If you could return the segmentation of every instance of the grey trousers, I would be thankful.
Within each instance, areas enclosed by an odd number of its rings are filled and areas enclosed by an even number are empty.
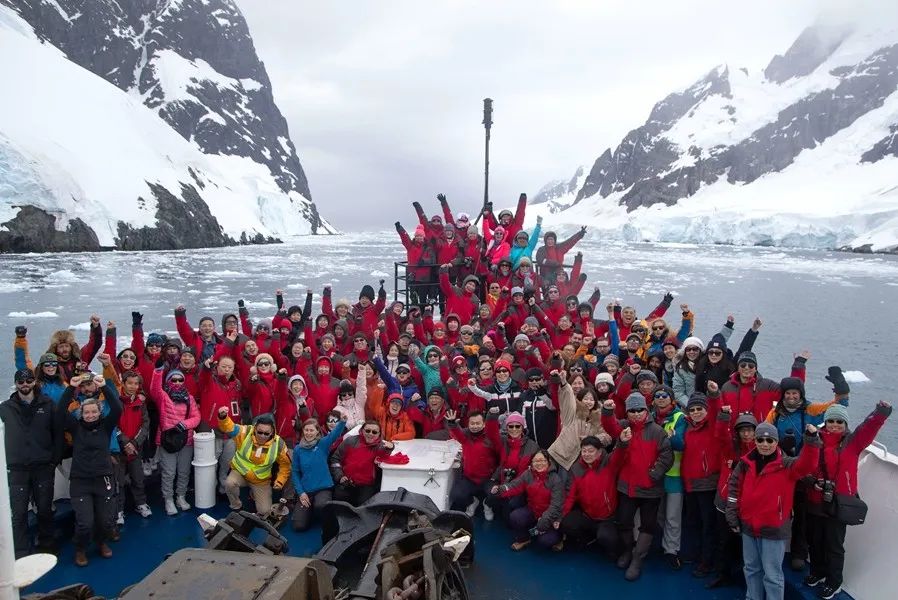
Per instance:
[[[170,499],[173,495],[182,496],[186,495],[190,476],[191,464],[193,456],[193,446],[185,446],[176,453],[167,452],[160,444],[156,452],[160,456],[161,476],[161,489],[163,498]]]
[[[662,525],[663,529],[662,546],[664,553],[669,554],[678,554],[681,547],[681,537],[684,493],[680,492],[667,492],[664,497],[664,510],[660,511],[662,515]]]
[[[221,492],[226,489],[226,482],[230,469],[230,464],[236,453],[236,444],[234,439],[223,439],[216,436],[215,443],[215,450],[218,461],[218,479]]]

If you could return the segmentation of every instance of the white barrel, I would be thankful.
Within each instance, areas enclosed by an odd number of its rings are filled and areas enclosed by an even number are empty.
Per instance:
[[[194,449],[194,453],[193,458],[194,464],[200,463],[205,464],[216,460],[215,449],[215,434],[212,432],[196,432],[193,437]]]
[[[194,503],[197,508],[202,509],[208,509],[214,507],[216,503],[217,475],[218,462],[214,460],[205,462],[200,462],[195,460],[191,463],[194,467]]]

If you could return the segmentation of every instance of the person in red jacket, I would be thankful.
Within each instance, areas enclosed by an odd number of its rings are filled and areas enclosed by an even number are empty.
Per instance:
[[[716,426],[717,406],[709,404],[709,399],[700,392],[692,392],[686,407],[686,430],[675,430],[670,442],[673,450],[683,452],[680,473],[685,490],[684,509],[685,535],[694,553],[684,560],[697,559],[698,564],[692,573],[694,577],[702,578],[708,576],[713,570],[713,558],[716,545],[716,523],[714,501],[720,473],[720,443]]]
[[[475,275],[469,275],[464,279],[462,287],[455,286],[450,283],[449,274],[450,264],[443,264],[440,268],[439,275],[440,289],[446,299],[445,314],[456,314],[461,324],[468,324],[476,312],[479,304],[476,293],[479,280]]]
[[[369,420],[364,422],[359,435],[345,437],[330,457],[329,466],[335,485],[333,496],[335,500],[348,502],[354,506],[360,506],[378,492],[376,461],[390,455],[394,447],[393,443],[382,439],[380,426],[377,421]]]
[[[123,407],[118,428],[118,442],[121,449],[116,466],[116,474],[121,490],[118,495],[118,516],[122,521],[125,502],[124,486],[126,473],[130,481],[129,488],[133,497],[136,512],[146,519],[153,513],[148,505],[144,484],[144,475],[140,458],[140,450],[149,434],[149,417],[147,411],[147,397],[141,392],[142,382],[140,374],[135,371],[125,371],[121,376],[121,390],[120,397]],[[101,354],[99,359],[103,362],[103,357],[109,355]]]
[[[499,464],[491,479],[492,484],[500,485],[508,483],[526,471],[534,454],[539,450],[539,446],[531,438],[526,435],[526,422],[522,414],[516,411],[508,414],[505,421],[505,433],[500,436],[500,459]],[[499,511],[503,520],[507,523],[512,512],[516,509],[525,506],[525,499],[519,495],[507,498],[497,495],[491,495],[486,498],[484,505],[484,518],[488,521],[493,520],[495,511]]]
[[[432,284],[431,277],[432,266],[436,263],[432,245],[425,242],[425,228],[421,224],[416,227],[411,239],[398,220],[395,226],[406,252],[407,268],[407,275],[410,283],[419,284]],[[413,301],[414,305],[419,303]]]
[[[309,371],[306,377],[306,382],[309,389],[309,393],[315,408],[314,412],[319,415],[325,415],[336,407],[339,393],[339,380],[333,374],[334,364],[331,358],[327,356],[320,356],[315,362],[315,372]]]
[[[608,399],[603,405],[601,423],[606,432],[613,437],[618,437],[625,427],[630,428],[632,433],[626,458],[618,480],[618,509],[617,518],[624,551],[618,559],[617,566],[626,569],[625,577],[629,582],[640,578],[642,562],[650,549],[653,537],[658,527],[658,512],[664,491],[664,476],[673,464],[674,458],[668,435],[662,427],[649,418],[645,398],[638,392],[633,392],[627,398],[625,404],[627,419],[620,421],[614,417],[615,401]],[[638,510],[640,514],[639,535],[634,547],[633,534],[635,515]]]
[[[450,492],[449,500],[452,510],[463,510],[472,518],[481,501],[489,491],[491,477],[499,461],[499,436],[498,413],[490,412],[487,419],[483,413],[469,413],[467,429],[463,429],[459,427],[457,411],[449,410],[446,415],[450,436],[462,445],[462,474],[455,482]]]
[[[509,517],[509,524],[515,533],[515,540],[511,546],[513,551],[520,551],[531,543],[531,538],[535,537],[540,546],[557,551],[563,550],[563,542],[559,526],[565,493],[565,481],[546,451],[539,450],[531,458],[530,468],[508,483],[491,487],[491,494],[499,494],[506,498],[524,494],[526,498],[526,505],[512,511]]]
[[[265,413],[273,413],[276,405],[277,397],[277,368],[271,355],[264,353],[256,354],[254,365],[249,371],[246,394],[249,398],[250,416],[252,418]]]
[[[384,289],[384,280],[380,280],[380,284],[377,296],[377,301],[375,302],[373,286],[368,285],[364,285],[360,293],[358,302],[352,308],[352,313],[355,323],[353,333],[360,330],[369,339],[373,339],[375,330],[380,319],[380,314],[384,311],[386,300],[386,292]]]
[[[751,412],[759,422],[764,421],[771,410],[781,397],[781,390],[778,382],[759,376],[756,357],[751,351],[745,351],[738,357],[737,370],[719,390],[721,398],[720,406],[732,406],[734,414]],[[791,375],[804,381],[805,373],[805,364],[810,354],[805,351],[796,357],[792,367]],[[718,392],[716,383],[709,381],[708,386],[709,396],[716,396]]]
[[[779,436],[777,428],[764,421],[755,428],[755,449],[744,456],[733,470],[728,482],[726,517],[730,529],[737,532],[741,531],[744,563],[743,569],[747,587],[747,598],[784,598],[784,577],[782,566],[786,548],[791,532],[791,513],[796,481],[812,473],[820,451],[821,443],[815,426],[808,423],[803,447],[797,458],[785,456],[778,446]]]
[[[820,435],[823,443],[823,452],[818,457],[815,478],[816,482],[809,493],[808,524],[810,560],[810,573],[805,580],[806,584],[812,587],[820,586],[819,596],[825,600],[832,598],[841,591],[844,564],[846,525],[832,514],[831,505],[841,497],[858,495],[858,462],[862,451],[872,443],[892,411],[891,405],[882,400],[854,431],[848,429],[848,413],[845,407],[839,404],[832,404],[826,411],[824,417],[824,428]]]
[[[407,409],[408,416],[414,424],[416,431],[416,437],[425,438],[436,432],[446,432],[447,428],[446,421],[446,414],[448,409],[446,404],[446,400],[441,389],[435,388],[428,393],[427,400],[427,406],[423,410],[412,404]]]
[[[597,437],[588,435],[580,442],[580,458],[571,468],[571,481],[562,512],[560,527],[567,540],[583,546],[596,539],[602,552],[613,560],[617,558],[619,536],[614,519],[617,507],[617,478],[623,464],[632,432],[621,432],[617,446],[609,453]]]
[[[200,419],[206,431],[213,430],[218,426],[217,413],[220,408],[225,407],[229,409],[229,415],[234,422],[241,422],[241,410],[242,390],[241,385],[235,373],[235,361],[230,352],[237,346],[232,344],[222,344],[216,354],[205,361],[200,376]],[[215,451],[218,462],[218,476],[221,493],[225,488],[225,483],[236,448],[234,440],[227,438],[221,431],[216,431]]]
[[[483,216],[484,228],[494,230],[501,225],[506,231],[506,238],[510,240],[514,239],[515,234],[523,228],[527,203],[527,195],[522,193],[519,197],[514,215],[510,210],[506,209],[501,210],[498,215],[498,219],[493,214],[491,201],[484,209]]]
[[[740,458],[755,448],[754,438],[757,421],[750,413],[739,415],[734,418],[731,407],[721,407],[716,422],[717,438],[720,443],[720,472],[715,499],[715,514],[717,522],[717,547],[714,554],[714,577],[704,586],[709,589],[733,585],[738,576],[734,571],[741,566],[741,539],[739,535],[731,531],[727,523],[725,513],[729,476]]]
[[[536,255],[536,262],[539,268],[540,275],[545,281],[554,282],[558,271],[563,270],[564,257],[573,247],[578,242],[584,237],[587,227],[583,225],[580,230],[563,242],[557,244],[557,234],[553,231],[548,231],[543,235],[544,245],[538,249]]]

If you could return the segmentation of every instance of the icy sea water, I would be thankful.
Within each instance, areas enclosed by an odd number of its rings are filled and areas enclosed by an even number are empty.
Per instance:
[[[847,371],[861,371],[870,381],[852,383],[850,417],[856,425],[880,399],[898,402],[895,386],[896,351],[894,341],[898,326],[898,257],[778,249],[583,241],[580,245],[589,279],[581,296],[586,297],[597,283],[603,291],[598,313],[612,297],[636,307],[638,315],[648,314],[668,289],[678,297],[668,316],[677,321],[679,302],[687,302],[697,315],[696,334],[707,342],[731,312],[736,318],[736,330],[731,341],[734,348],[756,315],[765,322],[755,348],[762,374],[777,380],[788,374],[794,351],[811,350],[807,387],[811,400],[829,399],[831,391],[823,377],[829,364],[839,364]],[[384,279],[392,300],[393,263],[405,257],[394,231],[318,238],[301,238],[284,245],[164,252],[124,253],[0,255],[0,324],[7,337],[0,347],[0,380],[11,387],[13,367],[11,351],[14,325],[27,324],[35,362],[54,329],[72,327],[80,343],[84,341],[90,314],[119,323],[119,349],[130,343],[130,311],[144,312],[145,329],[174,333],[173,307],[183,302],[194,327],[206,313],[218,320],[225,311],[236,312],[236,299],[245,298],[253,319],[274,314],[274,289],[284,288],[288,304],[301,304],[307,287],[315,292],[314,314],[318,314],[322,284],[333,283],[334,297],[355,300],[361,285]],[[878,439],[898,451],[898,418],[892,418]]]

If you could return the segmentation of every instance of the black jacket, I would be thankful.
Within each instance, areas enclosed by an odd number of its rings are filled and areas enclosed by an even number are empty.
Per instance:
[[[8,400],[0,404],[0,415],[5,427],[5,445],[8,468],[12,470],[21,470],[39,466],[53,465],[59,462],[63,444],[62,424],[57,415],[53,402],[48,396],[35,392],[35,399],[29,404],[21,401],[17,392],[13,392]]]
[[[556,439],[558,430],[558,415],[555,405],[549,395],[549,390],[545,387],[535,391],[527,389],[521,392],[521,411],[527,425],[526,435],[533,440],[543,449],[548,449]]]
[[[60,405],[65,418],[65,429],[72,435],[73,449],[73,457],[70,478],[89,478],[113,475],[113,466],[111,461],[110,440],[113,432],[119,421],[122,411],[122,405],[115,387],[108,380],[103,389],[103,395],[110,409],[106,416],[101,416],[97,424],[91,427],[68,410],[68,405],[74,391],[71,386],[64,392]]]

